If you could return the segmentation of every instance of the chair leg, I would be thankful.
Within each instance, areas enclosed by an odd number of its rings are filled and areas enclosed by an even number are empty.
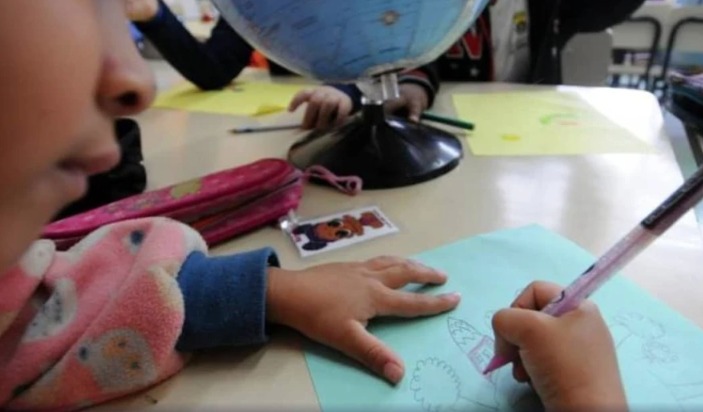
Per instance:
[[[662,67],[662,71],[657,81],[661,83],[662,91],[663,95],[665,95],[667,90],[666,77],[671,63],[671,59],[677,38],[679,31],[683,26],[691,24],[703,24],[703,19],[696,17],[688,17],[690,18],[685,18],[677,22],[673,27],[667,43],[667,47]]]

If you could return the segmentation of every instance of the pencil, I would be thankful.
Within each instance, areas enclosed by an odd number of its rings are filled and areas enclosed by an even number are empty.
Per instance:
[[[297,129],[300,128],[301,124],[288,124],[290,125],[285,125],[263,126],[253,127],[235,128],[230,131],[235,134],[256,133],[270,132],[277,131]]]
[[[421,115],[421,119],[432,121],[468,130],[474,130],[475,126],[474,124],[457,119],[438,115],[429,112],[425,112]]]
[[[690,177],[670,196],[619,241],[597,260],[593,265],[588,268],[547,305],[541,311],[551,316],[558,317],[577,308],[580,304],[609,280],[623,267],[667,230],[691,208],[695,206],[703,197],[703,166]],[[485,369],[484,374],[489,373],[515,360],[515,355],[496,354]]]

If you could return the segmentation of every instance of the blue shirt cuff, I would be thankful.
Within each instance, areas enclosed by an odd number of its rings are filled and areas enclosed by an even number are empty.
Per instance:
[[[224,257],[208,257],[200,252],[192,252],[184,263],[177,278],[184,299],[185,317],[183,328],[176,346],[177,350],[187,352],[215,347],[248,345],[264,343],[267,339],[266,330],[266,296],[268,267],[279,265],[275,252],[269,248]]]

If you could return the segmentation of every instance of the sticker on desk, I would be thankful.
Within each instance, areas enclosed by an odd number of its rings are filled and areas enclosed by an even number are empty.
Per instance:
[[[376,207],[367,207],[314,219],[299,222],[290,233],[292,239],[302,258],[341,248],[390,234],[398,232],[398,228]]]

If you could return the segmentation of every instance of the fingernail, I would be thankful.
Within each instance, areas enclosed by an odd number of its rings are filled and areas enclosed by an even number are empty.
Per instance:
[[[459,301],[461,298],[461,294],[458,292],[453,292],[449,293],[441,294],[440,297],[455,301]]]
[[[396,364],[392,362],[387,362],[384,367],[383,373],[386,378],[394,384],[399,382],[402,378],[404,373],[403,368]]]

